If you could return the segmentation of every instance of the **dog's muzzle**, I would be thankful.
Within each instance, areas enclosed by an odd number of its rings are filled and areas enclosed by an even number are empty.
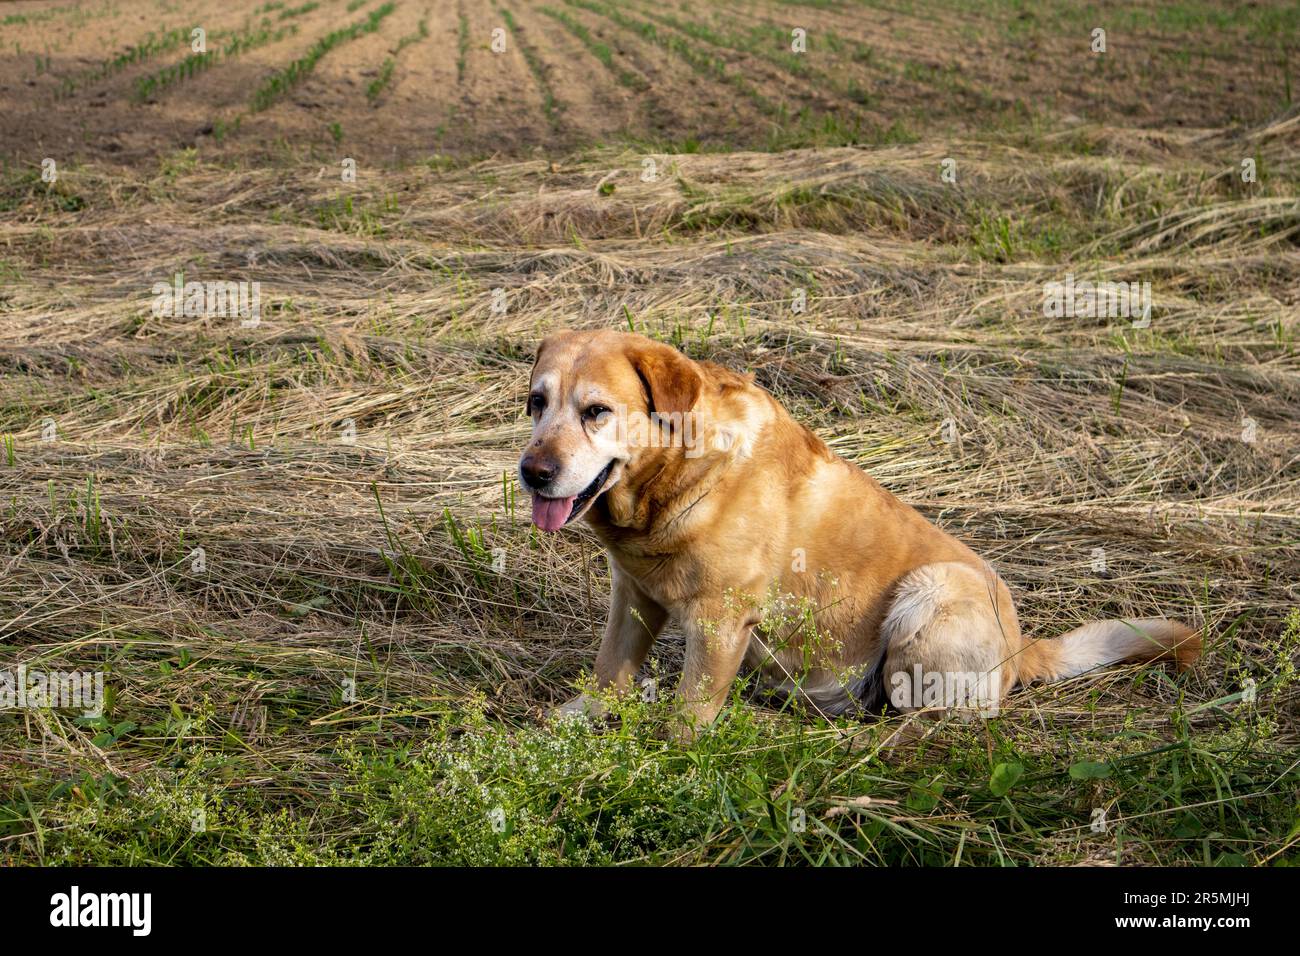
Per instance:
[[[616,462],[612,459],[585,489],[576,496],[564,498],[547,497],[538,491],[533,491],[533,503],[532,520],[537,527],[544,531],[556,531],[582,513],[587,504],[601,492]]]

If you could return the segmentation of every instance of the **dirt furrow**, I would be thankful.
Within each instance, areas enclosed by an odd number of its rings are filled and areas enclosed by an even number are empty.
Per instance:
[[[464,71],[460,97],[453,122],[459,125],[459,137],[472,151],[489,154],[527,151],[530,144],[549,146],[555,144],[556,136],[547,115],[545,97],[503,18],[487,4],[464,0],[460,13],[464,17],[467,42],[464,52]],[[498,51],[493,50],[494,36]]]
[[[736,90],[713,77],[701,74],[678,56],[648,40],[642,35],[585,6],[565,1],[563,8],[574,20],[584,25],[593,36],[610,47],[619,62],[625,62],[644,79],[655,103],[663,107],[663,112],[652,118],[652,129],[664,131],[666,140],[679,144],[685,141],[714,145],[741,143],[754,144],[762,140],[770,125],[769,120],[752,102],[736,95]]]
[[[377,30],[341,43],[324,56],[303,82],[275,102],[270,108],[244,120],[238,137],[257,140],[269,136],[287,137],[298,143],[307,143],[326,153],[336,150],[359,161],[376,162],[391,158],[406,144],[405,132],[393,116],[380,117],[367,100],[366,88],[402,37],[416,33],[427,8],[420,0],[398,0],[392,13],[379,22]],[[334,30],[363,19],[381,6],[377,0],[336,18],[328,27]]]
[[[434,0],[420,5],[422,13],[427,10],[429,37],[407,48],[399,58],[392,86],[374,110],[376,135],[390,137],[401,136],[408,149],[422,155],[440,151],[448,138],[458,142],[460,138],[452,129],[452,117],[459,98],[457,67],[460,37],[460,0]]]
[[[841,93],[839,79],[811,66],[807,53],[794,53],[790,48],[792,39],[789,35],[764,38],[766,42],[752,43],[734,27],[734,22],[718,21],[706,25],[680,11],[666,10],[660,4],[646,2],[628,4],[627,11],[639,19],[653,23],[657,30],[672,33],[705,55],[717,56],[726,63],[727,70],[741,76],[769,101],[780,104],[791,113],[806,109],[819,113],[841,111],[846,117],[857,113],[857,105]]]
[[[259,0],[241,0],[215,13],[203,0],[192,1],[161,16],[152,10],[127,13],[105,33],[90,28],[108,21],[90,21],[41,76],[20,94],[9,84],[0,83],[0,138],[31,145],[32,152],[70,160],[86,154],[107,154],[130,158],[155,148],[157,136],[175,137],[176,130],[141,111],[131,100],[134,82],[168,64],[191,55],[189,30],[200,25],[207,31],[208,50],[219,46],[227,35],[252,22]],[[131,53],[170,32],[175,41],[138,59]],[[0,76],[12,76],[4,59],[0,57]],[[123,124],[121,112],[131,111],[134,122]]]
[[[619,83],[617,77],[583,46],[580,40],[567,30],[562,23],[543,13],[540,6],[514,2],[503,5],[512,11],[522,33],[532,45],[549,79],[550,85],[562,111],[560,116],[561,128],[577,144],[594,144],[632,136],[641,139],[651,134],[642,122],[647,93],[638,93]]]

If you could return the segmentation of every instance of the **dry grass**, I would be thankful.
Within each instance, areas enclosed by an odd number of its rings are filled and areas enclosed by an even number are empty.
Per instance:
[[[11,461],[0,448],[0,653],[33,669],[103,668],[112,692],[107,723],[88,725],[56,710],[0,715],[0,852],[18,861],[590,859],[723,860],[796,856],[788,833],[757,846],[735,787],[782,754],[825,774],[755,789],[811,808],[818,859],[925,861],[1271,862],[1294,855],[1296,683],[1300,478],[1300,369],[1294,344],[1300,277],[1297,129],[1293,113],[1245,134],[1152,136],[1099,127],[883,149],[656,156],[658,181],[641,182],[642,154],[607,150],[551,161],[450,163],[368,172],[355,187],[307,160],[256,169],[221,168],[180,153],[151,171],[90,165],[67,170],[53,188],[24,173],[3,184],[0,235],[0,432],[13,436]],[[1019,595],[1026,632],[1049,636],[1090,617],[1170,613],[1205,626],[1208,655],[1188,677],[1127,669],[1018,694],[993,728],[916,727],[896,719],[832,727],[760,711],[738,712],[706,748],[717,778],[663,747],[633,714],[611,738],[561,735],[582,789],[639,766],[655,785],[622,791],[634,837],[595,830],[581,854],[554,837],[569,778],[492,773],[549,746],[534,722],[590,666],[605,601],[605,561],[586,532],[540,537],[517,508],[513,466],[527,430],[520,408],[534,343],[552,327],[629,325],[755,375],[838,451],[994,561]],[[1112,319],[1043,319],[1042,286],[1066,274],[1152,283],[1156,302],[1150,330]],[[263,322],[152,317],[149,289],[174,275],[262,281]],[[499,840],[438,762],[451,752],[496,793],[526,793],[535,825]],[[637,814],[676,798],[693,826],[637,838]],[[987,793],[991,767],[1012,761],[1030,767],[1017,804]],[[845,801],[872,788],[907,811],[844,812]],[[175,821],[200,802],[220,824],[196,838]],[[1229,175],[1245,149],[1258,158],[1264,180],[1248,188]],[[1070,780],[1065,769],[1084,758],[1111,763],[1108,779]],[[1090,807],[1107,805],[1125,838],[1088,831]],[[671,682],[681,638],[671,633],[656,650],[656,668]],[[447,833],[455,814],[482,838],[473,853]],[[446,818],[420,815],[420,785],[437,794]],[[939,160],[959,155],[959,187],[939,183]],[[392,841],[394,819],[426,837],[417,846]],[[790,314],[796,287],[809,289],[810,314]],[[1247,676],[1260,687],[1256,706],[1239,699]],[[493,288],[508,290],[508,311],[492,311]],[[41,441],[42,420],[53,419],[58,440]]]

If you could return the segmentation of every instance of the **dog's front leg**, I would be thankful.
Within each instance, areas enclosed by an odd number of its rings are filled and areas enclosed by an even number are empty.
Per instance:
[[[653,642],[666,622],[668,614],[660,605],[644,594],[632,578],[619,570],[615,564],[612,568],[612,586],[609,615],[595,664],[595,690],[600,691],[612,689],[618,694],[629,689]],[[556,715],[584,714],[596,718],[605,715],[606,707],[599,699],[587,693],[582,693],[555,710]]]
[[[686,638],[685,660],[678,692],[681,722],[675,735],[679,742],[688,743],[714,721],[724,705],[747,649],[752,628],[756,621],[749,615],[737,615],[734,610],[718,610],[712,614],[705,607],[689,622],[685,622]]]

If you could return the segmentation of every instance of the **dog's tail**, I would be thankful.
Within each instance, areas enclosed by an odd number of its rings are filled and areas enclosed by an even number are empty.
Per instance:
[[[1179,670],[1185,670],[1199,659],[1202,649],[1202,640],[1198,632],[1179,622],[1161,618],[1097,621],[1087,623],[1055,639],[1032,642],[1025,648],[1019,669],[1020,683],[1027,684],[1033,680],[1056,681],[1079,675],[1099,667],[1122,662],[1175,661]]]

